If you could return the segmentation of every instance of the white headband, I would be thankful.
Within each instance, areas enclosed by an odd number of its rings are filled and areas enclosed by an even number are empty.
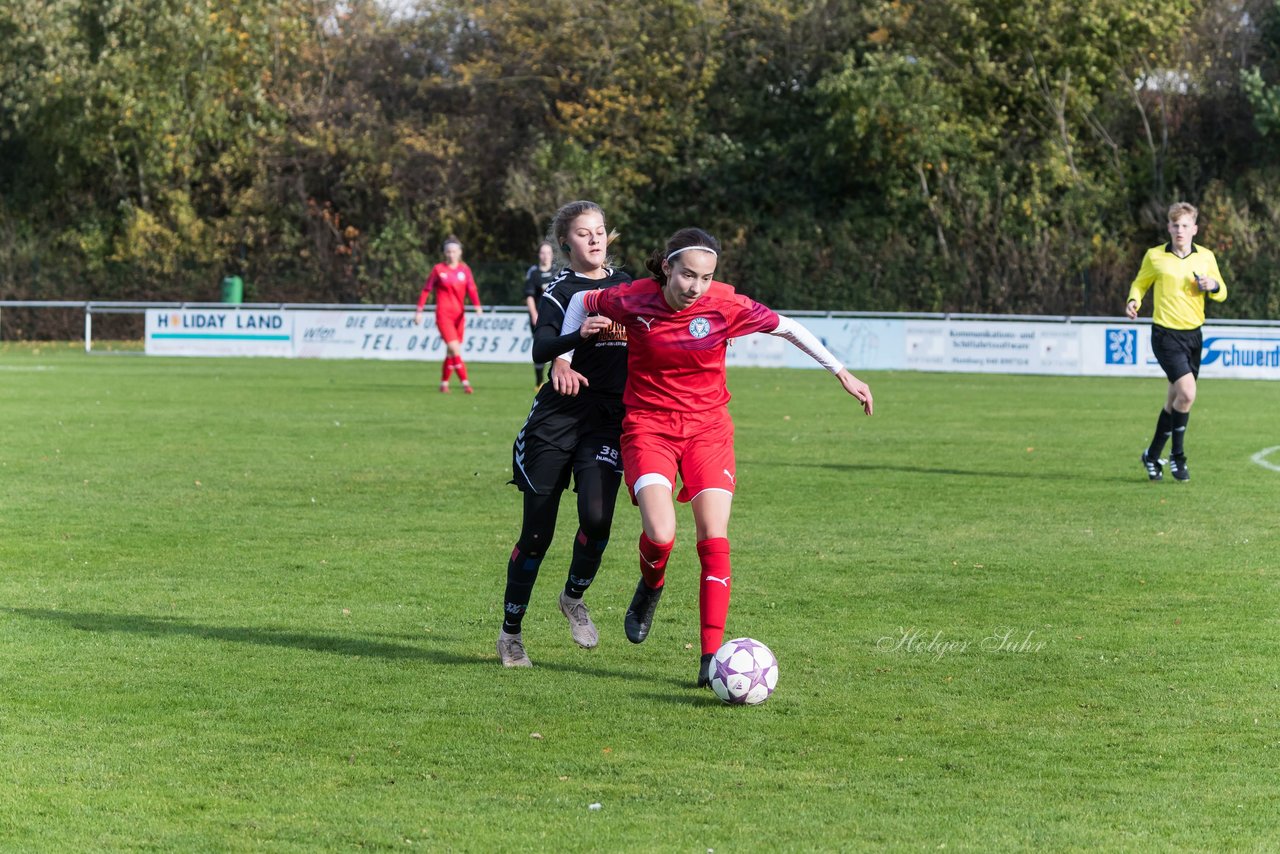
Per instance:
[[[686,251],[693,250],[699,250],[708,252],[718,257],[718,254],[715,250],[705,246],[696,245],[692,245],[675,250],[667,256],[665,260],[669,262],[678,255]]]

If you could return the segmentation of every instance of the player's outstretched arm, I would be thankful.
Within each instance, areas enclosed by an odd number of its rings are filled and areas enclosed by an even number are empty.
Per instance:
[[[871,391],[867,384],[842,368],[836,375],[847,392],[862,403],[865,414],[869,416],[873,414],[873,399]]]
[[[846,391],[860,401],[867,415],[871,415],[873,410],[873,401],[869,386],[851,374],[822,343],[812,332],[795,320],[778,314],[778,325],[770,334],[784,338],[811,357],[819,364],[837,377]]]

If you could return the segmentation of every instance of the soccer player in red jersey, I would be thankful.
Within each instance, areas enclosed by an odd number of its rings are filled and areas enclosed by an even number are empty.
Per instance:
[[[442,367],[440,391],[447,394],[450,390],[449,381],[454,370],[458,373],[464,391],[470,395],[473,391],[462,356],[462,344],[465,327],[465,309],[464,298],[469,298],[479,315],[482,310],[475,281],[470,267],[462,259],[462,247],[457,238],[450,236],[442,246],[444,261],[433,267],[420,294],[414,320],[415,325],[421,324],[424,307],[434,292],[436,299],[436,323],[447,350]]]
[[[573,297],[561,331],[579,330],[584,338],[615,322],[627,330],[628,372],[623,401],[626,408],[621,444],[625,481],[641,514],[643,528],[639,543],[641,576],[624,622],[629,641],[642,643],[649,633],[676,533],[676,516],[672,498],[678,474],[682,485],[675,499],[692,504],[701,571],[700,594],[701,650],[697,686],[709,685],[709,664],[723,640],[731,586],[730,546],[726,533],[737,476],[725,365],[726,349],[731,339],[759,331],[786,338],[837,377],[843,387],[870,415],[874,406],[869,386],[848,372],[807,328],[713,279],[720,251],[719,241],[700,229],[688,228],[676,232],[646,264],[654,277]],[[553,383],[566,394],[576,394],[580,378],[572,371],[553,374]]]

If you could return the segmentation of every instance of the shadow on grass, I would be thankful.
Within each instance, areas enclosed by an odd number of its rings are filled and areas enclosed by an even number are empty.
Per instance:
[[[176,618],[28,608],[2,608],[1,611],[32,619],[56,623],[79,631],[105,633],[124,633],[156,637],[183,636],[219,641],[288,648],[339,655],[401,660],[419,660],[438,665],[498,668],[495,652],[466,655],[415,645],[373,640],[351,636],[329,635],[257,627],[204,625]],[[611,677],[630,680],[641,678],[651,682],[685,687],[686,683],[671,677],[657,678],[644,677],[634,672],[563,661],[539,660],[535,669],[580,674],[593,677]],[[428,636],[421,639],[424,643],[433,640]]]
[[[316,634],[266,628],[204,625],[175,618],[150,617],[141,615],[76,612],[28,608],[4,608],[8,612],[28,618],[58,623],[80,631],[127,633],[159,637],[168,636],[185,636],[230,642],[282,647],[342,655],[374,657],[388,659],[426,660],[437,664],[491,666],[482,656],[473,657],[411,645],[365,639],[359,637]]]
[[[725,705],[708,689],[695,689],[686,682],[675,681],[676,686],[685,690],[677,694],[668,694],[653,692],[644,692],[633,695],[635,698],[674,705],[692,707],[713,706],[717,707]]]
[[[688,682],[672,677],[659,677],[651,676],[635,671],[621,670],[562,661],[552,660],[539,656],[536,660],[534,670],[543,670],[567,673],[575,673],[596,678],[614,678],[633,683],[639,681],[662,685],[669,685],[679,688],[688,687]]]

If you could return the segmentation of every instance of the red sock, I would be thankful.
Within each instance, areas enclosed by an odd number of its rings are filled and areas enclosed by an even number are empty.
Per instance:
[[[465,383],[468,382],[467,370],[464,362],[461,356],[455,357],[454,366],[457,373],[461,381]]]
[[[449,380],[453,371],[453,358],[447,355],[442,364],[441,383],[447,383]]]
[[[716,652],[722,644],[730,597],[731,574],[730,545],[728,538],[715,538],[697,542],[697,546],[701,567],[699,607],[701,623],[701,650],[703,654]]]
[[[663,586],[665,579],[665,569],[674,544],[674,540],[665,544],[654,543],[642,530],[639,541],[640,567],[642,576],[649,587],[656,589]]]

